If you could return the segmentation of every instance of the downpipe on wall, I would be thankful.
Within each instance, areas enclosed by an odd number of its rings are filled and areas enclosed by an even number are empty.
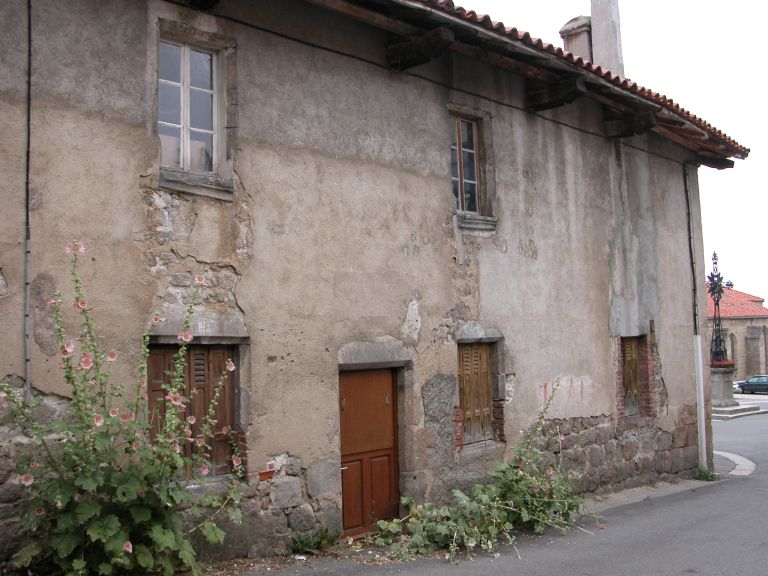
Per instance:
[[[29,401],[31,397],[30,350],[29,340],[30,334],[30,325],[31,249],[30,202],[30,170],[31,148],[31,86],[32,64],[32,27],[31,23],[32,5],[32,0],[27,0],[27,35],[28,39],[27,52],[26,98],[25,157],[25,224],[24,257],[23,336],[24,375],[23,397],[25,401]]]
[[[708,469],[707,456],[706,421],[706,410],[704,388],[703,365],[703,354],[701,336],[699,328],[699,320],[697,278],[694,243],[694,233],[689,183],[688,165],[683,163],[683,179],[687,213],[689,255],[692,278],[692,292],[693,304],[692,308],[694,332],[694,353],[695,367],[697,410],[698,452],[699,469]]]

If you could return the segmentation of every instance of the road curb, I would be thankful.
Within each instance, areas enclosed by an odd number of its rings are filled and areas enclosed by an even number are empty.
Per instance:
[[[714,450],[714,454],[725,458],[732,461],[735,465],[734,469],[727,473],[728,475],[735,476],[749,476],[755,471],[756,465],[750,460],[742,456],[732,453]]]

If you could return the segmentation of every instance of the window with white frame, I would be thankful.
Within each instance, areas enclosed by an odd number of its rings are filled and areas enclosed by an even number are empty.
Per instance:
[[[213,174],[217,172],[217,76],[216,53],[185,44],[162,40],[159,45],[158,60],[158,124],[157,128],[161,146],[161,166],[197,174]]]
[[[465,212],[480,213],[478,151],[478,126],[477,121],[460,116],[451,116],[451,177],[456,211]]]

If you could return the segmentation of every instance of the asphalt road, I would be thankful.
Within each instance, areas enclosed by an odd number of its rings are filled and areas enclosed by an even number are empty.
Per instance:
[[[280,573],[294,575],[380,575],[407,574],[417,576],[476,576],[513,575],[536,576],[670,576],[707,575],[767,576],[768,572],[768,434],[768,414],[713,423],[715,449],[744,456],[756,464],[755,473],[745,477],[727,476],[732,464],[721,458],[717,458],[717,470],[726,472],[721,482],[697,484],[695,488],[608,509],[602,513],[605,529],[596,529],[593,524],[585,523],[592,535],[574,529],[564,536],[558,534],[519,538],[517,545],[521,558],[511,549],[504,549],[499,559],[480,555],[453,565],[443,560],[423,560],[388,566],[359,565],[351,562],[328,559],[311,560],[300,566],[286,566]],[[747,401],[768,401],[768,396],[750,395]]]

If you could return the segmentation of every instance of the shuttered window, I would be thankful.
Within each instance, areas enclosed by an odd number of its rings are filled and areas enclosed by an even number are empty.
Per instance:
[[[491,344],[481,343],[459,344],[458,349],[459,379],[460,407],[463,412],[464,440],[465,444],[493,438],[492,421],[492,349]]]
[[[235,349],[230,346],[189,346],[184,378],[185,396],[191,399],[186,414],[195,417],[195,422],[192,426],[193,437],[197,438],[200,434],[200,428],[215,392],[216,385],[223,374],[225,375],[223,386],[215,414],[216,424],[213,428],[216,432],[212,440],[211,475],[224,474],[231,471],[231,452],[228,434],[221,430],[233,430],[234,418],[234,373],[226,371],[226,363],[228,359],[235,359]],[[177,350],[175,346],[153,346],[150,350],[148,362],[148,394],[149,416],[154,434],[160,430],[165,413],[165,396],[173,367],[173,357]],[[189,443],[184,443],[187,451],[194,449]]]
[[[639,351],[640,337],[621,338],[622,352],[622,368],[624,392],[624,411],[625,415],[631,415],[640,413],[640,372]]]

